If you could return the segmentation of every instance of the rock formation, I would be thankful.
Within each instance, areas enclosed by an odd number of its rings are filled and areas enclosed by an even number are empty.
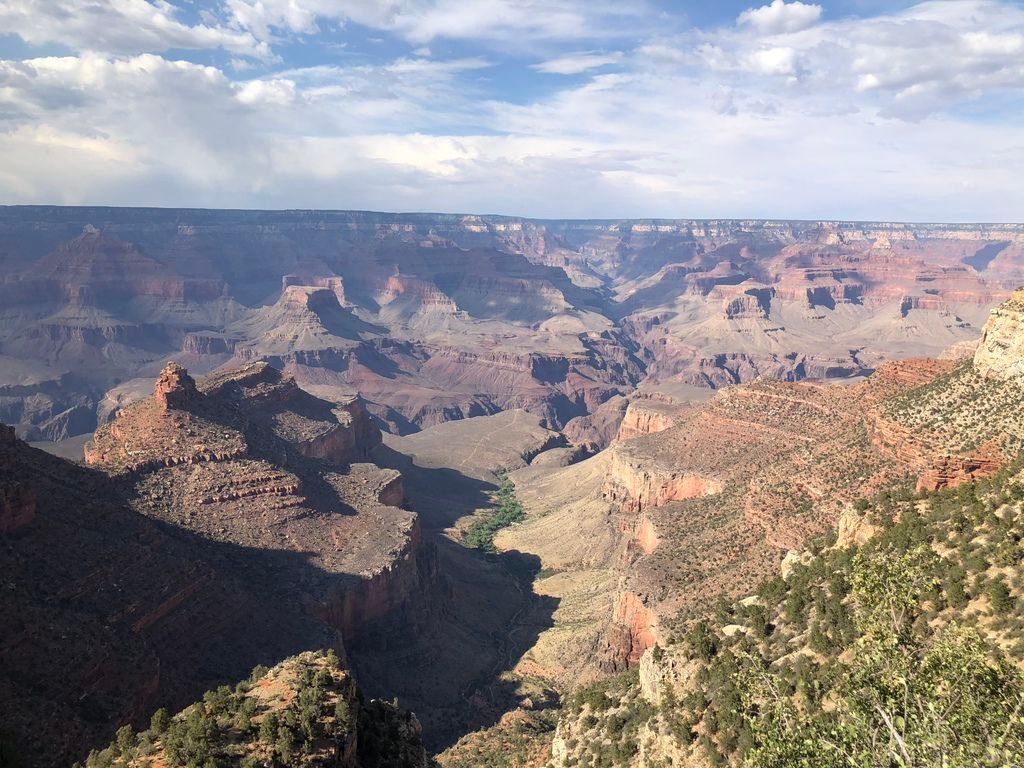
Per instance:
[[[930,491],[990,477],[1015,456],[1024,442],[1024,382],[1017,378],[991,379],[971,361],[914,359],[882,365],[868,378],[856,384],[788,383],[765,379],[724,390],[703,404],[685,405],[651,397],[631,401],[617,439],[608,449],[581,464],[539,474],[530,469],[516,472],[517,490],[530,512],[528,521],[498,538],[501,546],[539,553],[545,567],[565,571],[548,587],[579,614],[585,604],[604,615],[580,632],[586,639],[600,633],[600,651],[590,665],[606,672],[625,668],[661,638],[676,617],[698,615],[719,592],[733,592],[774,571],[785,553],[838,525],[843,541],[858,541],[870,533],[849,518],[852,502],[894,485],[910,483],[919,491]],[[570,526],[594,551],[589,558],[554,532],[559,525]],[[998,327],[1017,304],[1016,297],[992,312],[989,328]],[[594,566],[614,574],[595,585]],[[573,487],[575,495],[555,493],[559,486]],[[545,649],[569,669],[573,662]],[[1019,340],[1010,331],[1005,339],[1011,346]],[[566,642],[566,655],[577,650]],[[548,648],[542,635],[538,648]]]
[[[995,309],[984,327],[981,340],[974,356],[974,366],[984,377],[1004,379],[1024,376],[1024,289],[1018,289],[1011,298]]]
[[[0,556],[13,581],[0,598],[2,615],[19,617],[4,635],[0,701],[5,717],[17,707],[18,745],[39,765],[62,764],[120,723],[139,721],[161,703],[179,706],[214,684],[243,676],[247,666],[309,648],[344,646],[358,659],[360,646],[372,647],[382,634],[411,636],[441,610],[433,600],[443,598],[432,543],[424,541],[416,513],[406,510],[400,473],[366,462],[381,437],[359,402],[336,406],[311,396],[264,362],[194,381],[180,365],[170,363],[157,378],[153,396],[122,409],[114,421],[100,428],[86,451],[89,463],[103,472],[74,466],[26,447],[7,426],[0,433],[0,532],[14,536]],[[28,642],[44,625],[57,628],[51,642]],[[37,670],[25,680],[19,670]]]
[[[168,715],[156,730],[152,728],[132,737],[129,744],[121,737],[103,752],[95,751],[93,760],[102,761],[117,753],[129,768],[155,763],[173,768],[187,766],[200,753],[205,759],[227,763],[293,761],[297,758],[285,752],[291,742],[311,741],[298,759],[309,765],[329,764],[342,768],[429,768],[432,764],[423,745],[422,728],[415,714],[378,699],[366,700],[359,691],[355,681],[334,652],[303,652],[268,669],[258,666],[249,677],[233,687],[224,686],[175,716]],[[206,726],[200,739],[189,732],[189,727],[199,721]],[[225,713],[245,712],[244,727],[241,719],[223,717]],[[279,723],[275,730],[253,727],[268,721]],[[179,746],[184,735],[193,735],[185,750]]]
[[[186,410],[190,404],[195,402],[199,395],[194,380],[190,377],[185,369],[175,362],[170,362],[162,371],[154,386],[154,398],[158,406],[164,410],[176,409],[181,410]]]
[[[0,209],[0,235],[9,246],[0,256],[0,304],[11,309],[0,326],[0,416],[27,438],[53,440],[89,433],[124,396],[124,383],[147,378],[171,358],[202,374],[225,364],[266,360],[335,402],[361,392],[371,411],[391,431],[406,434],[438,422],[525,407],[590,451],[606,447],[613,435],[621,401],[643,381],[655,388],[685,384],[715,388],[768,376],[787,380],[846,377],[868,373],[885,360],[937,352],[977,336],[987,309],[1024,279],[1020,225],[914,225],[887,223],[752,221],[535,221],[508,217],[342,212],[271,212],[21,207]]]

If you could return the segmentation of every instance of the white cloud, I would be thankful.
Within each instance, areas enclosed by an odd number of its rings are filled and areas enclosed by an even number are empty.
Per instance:
[[[535,70],[546,73],[568,75],[579,74],[594,69],[619,62],[622,58],[622,54],[618,52],[606,53],[590,52],[568,54],[547,60],[530,66]]]
[[[1019,4],[997,0],[945,0],[921,3],[894,13],[864,18],[851,17],[804,26],[776,11],[790,13],[796,4],[775,3],[741,15],[742,25],[691,33],[638,48],[637,56],[661,67],[670,64],[697,69],[704,68],[728,86],[735,86],[752,77],[767,78],[756,86],[768,94],[774,86],[768,79],[776,79],[788,90],[771,95],[804,102],[802,107],[816,113],[835,112],[849,113],[866,108],[878,109],[881,114],[912,120],[956,110],[969,103],[998,99],[1024,87],[1024,9]],[[784,30],[788,33],[769,42],[765,34]],[[805,22],[815,15],[804,11]],[[751,15],[763,11],[771,15]]]
[[[75,50],[95,50],[118,54],[150,52],[162,52],[172,48],[187,49],[223,49],[234,54],[266,59],[271,57],[270,47],[264,42],[258,41],[251,33],[208,24],[189,25],[177,20],[177,8],[165,0],[15,0],[4,0],[0,5],[0,29],[14,33],[27,43],[34,45],[57,43]]]
[[[252,80],[240,85],[235,96],[241,103],[250,105],[257,104],[273,104],[281,106],[286,106],[293,103],[296,97],[295,81],[281,78],[275,78],[268,80]]]
[[[782,0],[772,0],[771,4],[746,10],[737,18],[738,24],[751,26],[760,33],[770,35],[797,32],[812,26],[820,20],[823,6],[798,2],[787,3]]]
[[[272,40],[275,32],[310,33],[317,30],[319,20],[350,22],[393,33],[413,43],[425,44],[439,38],[499,41],[530,47],[541,41],[599,39],[622,36],[650,22],[649,10],[643,0],[505,0],[316,0],[226,0],[226,6],[238,26],[249,31],[261,40]]]
[[[251,67],[252,56],[232,53],[223,67],[203,66],[133,49],[173,39],[140,21],[140,38],[120,40],[125,54],[95,53],[0,62],[0,201],[227,206],[332,207],[489,211],[550,216],[775,216],[865,218],[1012,219],[1024,210],[1022,108],[1014,99],[1024,84],[1024,9],[999,0],[948,0],[866,18],[822,20],[775,38],[754,23],[636,37],[636,45],[589,40],[610,6],[559,1],[551,6],[568,14],[562,20],[506,16],[512,0],[485,0],[504,28],[481,33],[477,10],[446,31],[437,26],[455,0],[383,2],[304,0],[235,1],[255,15],[228,28],[224,11],[206,16],[204,26],[264,44],[336,23],[364,23],[423,47],[428,40],[466,35],[487,45],[487,57],[436,58],[451,47],[445,42],[381,63],[345,52],[312,66]],[[546,79],[542,96],[507,95],[500,48],[543,24],[541,49],[516,50],[516,66],[528,55],[537,70],[585,75],[565,81]],[[181,23],[170,4],[155,1],[141,4]],[[60,31],[84,46],[88,22],[76,33]],[[7,0],[2,14],[23,0]],[[106,48],[119,38],[109,29]],[[985,119],[964,117],[971,108]]]
[[[772,47],[757,51],[749,55],[746,60],[747,67],[754,73],[765,75],[780,75],[793,77],[798,76],[801,70],[800,57],[795,49],[788,47]]]

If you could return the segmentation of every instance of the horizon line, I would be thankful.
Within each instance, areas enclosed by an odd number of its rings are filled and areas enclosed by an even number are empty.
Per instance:
[[[852,225],[875,224],[893,224],[917,226],[953,226],[1024,227],[1024,221],[934,220],[866,219],[783,217],[684,217],[654,217],[634,216],[589,218],[534,216],[514,214],[429,211],[392,211],[352,208],[248,208],[226,207],[135,205],[19,203],[15,204],[0,204],[0,211],[19,209],[42,209],[59,210],[92,209],[165,212],[185,211],[209,213],[242,213],[299,214],[318,213],[393,216],[475,217],[485,219],[506,219],[536,222],[587,223],[650,222],[710,222],[743,223],[750,222]]]

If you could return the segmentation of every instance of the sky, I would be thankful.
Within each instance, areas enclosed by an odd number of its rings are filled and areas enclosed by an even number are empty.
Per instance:
[[[25,203],[238,208],[312,208],[512,214],[544,218],[778,218],[933,221],[1024,221],[1024,0],[835,1],[499,0],[0,0],[0,205]]]

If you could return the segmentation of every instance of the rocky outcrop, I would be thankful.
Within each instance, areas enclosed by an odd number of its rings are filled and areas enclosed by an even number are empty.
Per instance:
[[[290,286],[310,286],[328,289],[334,294],[339,304],[343,305],[347,303],[345,294],[344,279],[339,276],[318,276],[287,274],[282,277],[281,289],[283,293]]]
[[[342,465],[364,459],[381,441],[380,433],[358,396],[334,406],[301,390],[293,380],[262,361],[210,376],[198,386],[182,366],[170,362],[159,375],[152,399],[136,402],[116,412],[114,421],[99,428],[84,450],[87,463],[121,471],[138,472],[156,468],[258,456],[273,448],[267,441],[283,441],[276,451],[295,451],[304,456]]]
[[[993,310],[984,328],[981,340],[974,356],[974,368],[985,377],[1003,379],[1024,377],[1024,288],[1017,290],[1012,297]]]
[[[314,435],[296,442],[297,449],[305,456],[321,459],[340,464],[344,464],[366,458],[381,441],[380,430],[375,425],[363,402],[358,398],[352,398],[347,402],[338,406],[333,413],[338,417],[338,424],[333,424]]]
[[[637,521],[635,529],[635,540],[639,549],[642,554],[650,554],[655,550],[659,543],[659,538],[655,527],[647,515],[641,513]]]
[[[605,646],[601,653],[599,667],[607,672],[619,672],[638,663],[643,654],[656,643],[658,621],[654,612],[646,603],[645,598],[626,590],[619,592],[615,600],[612,622],[605,635]]]
[[[389,472],[382,472],[383,477],[378,482],[373,492],[377,501],[384,506],[405,507],[405,497],[404,484],[402,476],[399,472],[393,470]]]
[[[645,700],[657,707],[664,702],[673,701],[677,702],[691,689],[700,666],[697,662],[686,658],[683,654],[670,652],[652,647],[642,655],[638,667],[640,691]]]
[[[186,333],[183,337],[181,345],[181,352],[198,356],[233,355],[240,340],[224,333],[213,331],[194,331]]]
[[[858,513],[851,507],[847,507],[840,516],[837,531],[836,548],[845,548],[862,545],[879,531],[877,527],[868,522],[864,515]],[[782,574],[785,579],[787,571],[783,568]]]
[[[957,456],[943,456],[933,460],[930,466],[918,477],[916,491],[934,491],[949,487],[953,487],[982,478],[993,476],[1006,462],[1001,457],[989,458]]]
[[[398,549],[392,551],[386,564],[362,575],[360,579],[332,592],[318,610],[328,624],[337,629],[345,639],[347,647],[357,653],[364,644],[373,645],[388,642],[389,637],[399,637],[427,626],[432,621],[431,608],[434,602],[428,597],[438,581],[437,561],[433,546],[424,542],[419,519],[411,515],[405,532],[405,540]],[[377,490],[394,492],[395,485]]]
[[[629,401],[620,395],[614,395],[587,415],[576,417],[567,422],[562,430],[569,442],[587,452],[593,452],[607,447],[615,438],[624,417],[628,413]]]
[[[627,440],[642,435],[654,434],[669,428],[674,422],[673,414],[679,410],[679,406],[650,399],[637,399],[630,401],[616,436],[616,440]]]
[[[763,288],[752,288],[745,291],[743,295],[727,299],[724,305],[724,313],[725,319],[730,320],[741,318],[768,319],[771,309],[771,300],[775,293],[774,289],[765,287]]]
[[[161,372],[154,387],[154,398],[159,407],[165,410],[174,409],[186,409],[198,399],[199,393],[194,380],[183,367],[174,362],[169,362]]]
[[[424,747],[422,726],[414,713],[400,709],[397,704],[363,697],[343,659],[332,649],[327,652],[305,652],[287,659],[270,669],[260,668],[249,678],[219,692],[227,711],[250,711],[252,719],[261,722],[272,718],[285,724],[294,710],[294,702],[313,688],[319,702],[315,716],[304,723],[303,728],[314,736],[302,751],[307,762],[339,768],[372,768],[383,765],[395,768],[427,768],[432,765]],[[230,751],[231,762],[257,763],[272,759],[278,744],[278,732],[259,733],[248,725],[239,728],[234,718],[210,718],[204,738],[218,754]],[[186,763],[167,750],[166,738],[147,742],[147,760],[167,768],[179,768]],[[170,729],[182,725],[207,705],[198,703],[170,718]],[[120,745],[113,745],[104,752],[104,756],[120,751]]]
[[[624,447],[618,445],[611,447],[612,459],[609,473],[602,492],[603,497],[616,503],[623,512],[638,513],[646,509],[656,508],[673,501],[678,501],[720,493],[723,485],[719,479],[681,468],[652,465],[641,458],[632,456]]]

